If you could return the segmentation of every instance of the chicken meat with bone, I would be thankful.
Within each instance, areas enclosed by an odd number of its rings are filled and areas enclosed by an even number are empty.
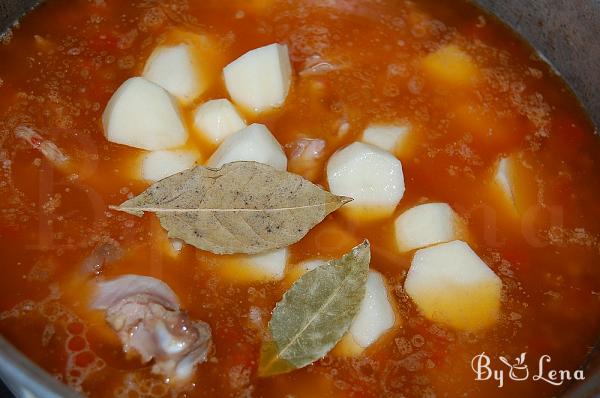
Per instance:
[[[155,278],[137,275],[125,275],[112,280],[99,282],[92,306],[96,309],[104,310],[107,322],[117,334],[127,354],[133,353],[139,355],[144,364],[154,359],[152,371],[165,377],[174,382],[183,382],[189,378],[198,364],[206,361],[211,345],[211,328],[204,322],[190,319],[187,314],[180,309],[178,298],[168,285]]]

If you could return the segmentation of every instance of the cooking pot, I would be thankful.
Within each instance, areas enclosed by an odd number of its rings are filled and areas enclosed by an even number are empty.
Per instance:
[[[526,39],[553,67],[571,87],[597,127],[600,131],[600,0],[475,0],[477,4],[509,25]],[[56,398],[81,397],[76,393],[62,384],[29,360],[4,339],[0,335],[0,376],[17,398],[41,397]],[[586,377],[585,381],[566,386],[562,398],[583,398],[600,397],[600,340],[583,365]],[[4,32],[30,10],[38,4],[40,0],[0,0],[0,32]]]

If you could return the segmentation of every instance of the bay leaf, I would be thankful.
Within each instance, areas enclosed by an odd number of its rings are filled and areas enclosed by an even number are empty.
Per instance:
[[[262,347],[259,368],[259,376],[270,376],[287,372],[306,366],[323,357],[337,344],[348,330],[359,309],[365,293],[370,261],[370,246],[367,240],[339,259],[333,260],[303,275],[283,296],[274,309],[269,325],[272,341],[265,342]]]
[[[314,226],[351,199],[334,195],[295,174],[278,170],[270,166],[254,162],[234,162],[223,165],[220,169],[198,166],[158,181],[141,194],[117,206],[110,208],[142,217],[145,211],[155,213],[170,237],[180,239],[200,249],[219,254],[231,254],[236,253],[257,254],[285,247],[298,241]]]

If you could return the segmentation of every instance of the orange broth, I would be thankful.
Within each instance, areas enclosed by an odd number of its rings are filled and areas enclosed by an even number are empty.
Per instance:
[[[341,0],[337,1],[205,0],[82,1],[50,0],[29,14],[0,46],[0,246],[2,273],[0,284],[0,332],[28,356],[58,378],[92,397],[170,396],[169,387],[136,358],[125,358],[118,340],[101,317],[85,315],[89,293],[78,278],[83,260],[104,237],[113,237],[127,251],[124,258],[104,268],[106,278],[132,272],[157,277],[171,286],[192,318],[205,320],[212,327],[215,352],[208,362],[199,365],[186,397],[451,397],[552,396],[564,388],[539,381],[508,381],[499,389],[496,381],[475,381],[470,359],[484,351],[500,369],[499,354],[512,358],[525,351],[532,370],[542,354],[552,355],[548,368],[575,370],[583,361],[600,331],[600,204],[600,146],[593,127],[569,90],[535,52],[496,20],[464,1]],[[144,190],[148,183],[132,178],[132,167],[141,151],[105,141],[100,118],[108,99],[124,80],[139,73],[155,45],[172,39],[174,30],[205,34],[217,49],[213,64],[218,70],[247,51],[276,41],[288,45],[295,74],[292,88],[284,107],[265,116],[246,115],[249,122],[265,123],[285,149],[299,137],[323,138],[327,144],[319,171],[310,178],[326,187],[325,160],[338,149],[357,139],[369,123],[406,122],[412,126],[408,150],[400,155],[407,189],[393,216],[426,200],[448,202],[467,223],[470,245],[503,281],[501,316],[496,325],[476,333],[459,332],[424,319],[402,288],[414,252],[399,253],[394,244],[393,217],[371,223],[359,222],[335,212],[291,248],[290,264],[317,257],[337,257],[367,237],[372,243],[372,268],[384,274],[395,298],[401,324],[356,359],[330,355],[312,365],[285,375],[259,379],[256,372],[260,346],[271,311],[287,287],[286,282],[242,282],[223,277],[219,269],[220,257],[186,246],[177,258],[164,251],[165,234],[152,214],[138,218],[107,209]],[[476,83],[458,87],[440,84],[423,71],[421,59],[449,42],[468,53],[478,70]],[[491,187],[494,166],[501,156],[517,152],[526,166],[518,176],[520,213],[514,216]],[[77,168],[71,173],[60,172],[37,151],[13,135],[18,125],[29,125],[68,154]],[[317,75],[300,75],[306,59],[316,54],[341,68]],[[211,98],[228,98],[218,74],[205,94],[184,112]],[[215,147],[198,140],[193,141],[206,160]],[[339,128],[345,122],[350,128],[345,134]]]

